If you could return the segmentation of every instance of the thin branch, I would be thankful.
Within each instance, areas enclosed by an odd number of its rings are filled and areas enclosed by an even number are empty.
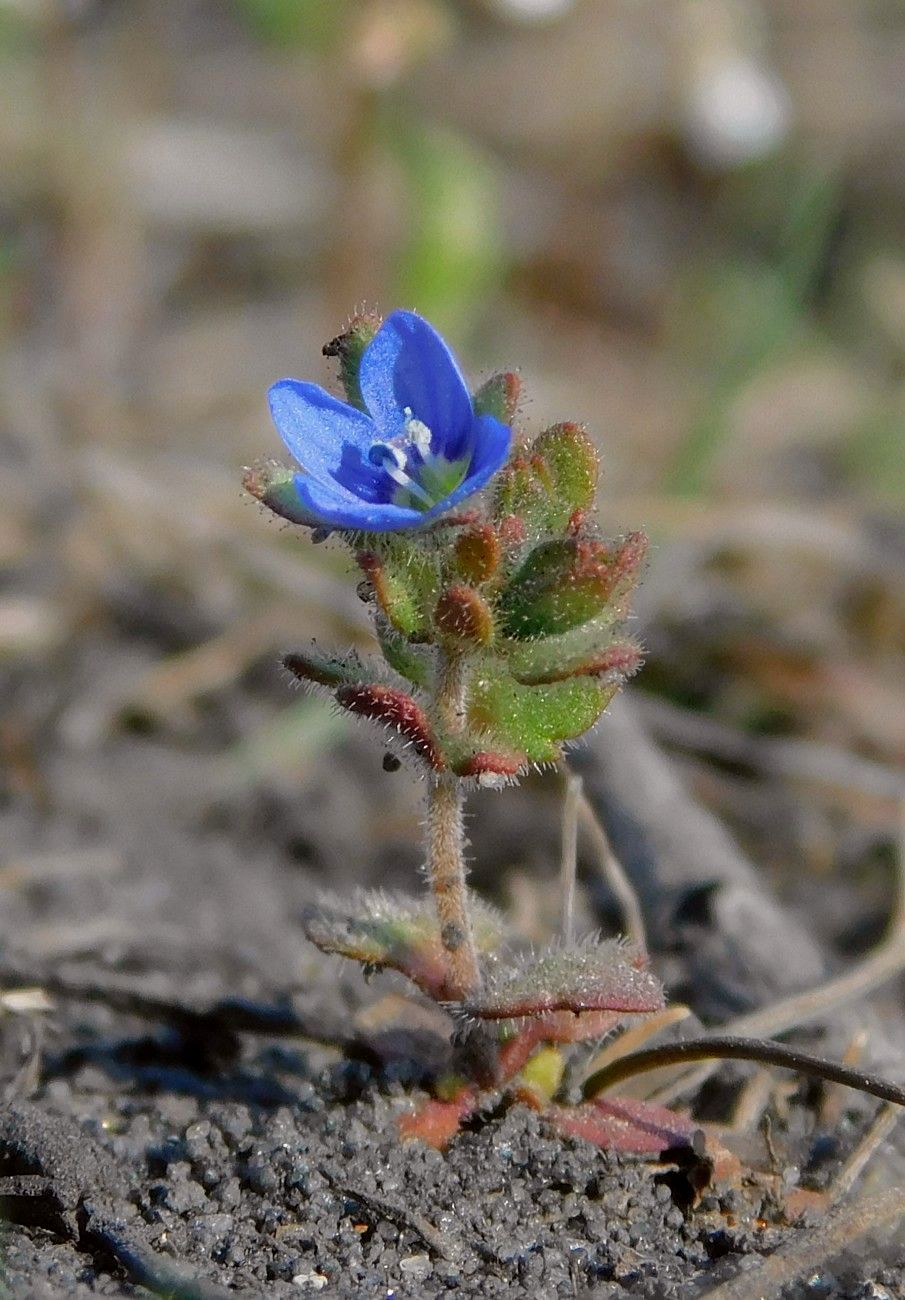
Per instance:
[[[826,1190],[825,1197],[828,1206],[834,1205],[843,1199],[851,1190],[866,1165],[879,1147],[889,1135],[901,1117],[901,1111],[894,1102],[886,1102],[878,1111],[873,1121],[857,1146],[847,1159]]]
[[[888,1231],[905,1215],[905,1189],[890,1189],[876,1196],[862,1198],[853,1205],[841,1208],[813,1229],[801,1229],[792,1241],[781,1246],[755,1269],[747,1269],[729,1281],[707,1290],[699,1300],[750,1300],[755,1296],[760,1300],[774,1300],[791,1281],[806,1276],[840,1253],[854,1241],[869,1232]]]
[[[635,1075],[666,1066],[699,1060],[732,1059],[775,1065],[860,1090],[900,1106],[905,1106],[905,1089],[868,1072],[853,1069],[769,1040],[731,1037],[713,1037],[686,1040],[663,1045],[621,1057],[587,1079],[582,1089],[584,1098],[590,1099]]]
[[[591,843],[597,858],[601,873],[617,899],[622,911],[626,932],[640,952],[647,952],[646,930],[638,897],[628,876],[613,850],[608,836],[593,806],[584,790],[580,788],[577,796],[579,820]]]
[[[445,1233],[436,1227],[413,1206],[409,1206],[397,1200],[380,1196],[348,1183],[341,1183],[326,1165],[320,1165],[319,1171],[335,1192],[360,1204],[364,1210],[369,1211],[403,1229],[414,1232],[440,1259],[453,1260],[459,1255],[454,1241]]]
[[[875,949],[849,971],[816,987],[739,1017],[720,1027],[720,1036],[772,1036],[802,1025],[860,999],[905,971],[905,801],[901,806],[901,830],[896,865],[895,897],[887,935]],[[696,1089],[719,1067],[709,1065],[686,1074],[655,1092],[652,1096],[663,1105]]]

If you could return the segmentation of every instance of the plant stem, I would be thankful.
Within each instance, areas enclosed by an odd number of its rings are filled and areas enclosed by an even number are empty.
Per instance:
[[[449,773],[440,773],[433,779],[429,794],[428,819],[428,868],[436,905],[441,940],[447,956],[449,985],[452,996],[464,999],[480,987],[481,978],[467,898],[463,816],[464,795],[460,779]],[[444,728],[453,733],[463,730],[467,679],[465,656],[452,654],[442,658],[439,666],[435,698],[436,712]]]
[[[582,1086],[583,1097],[588,1100],[634,1075],[671,1065],[704,1059],[739,1060],[775,1065],[862,1091],[901,1106],[905,1106],[905,1088],[867,1072],[850,1068],[770,1040],[717,1035],[695,1039],[688,1039],[637,1052],[615,1060],[590,1076]]]

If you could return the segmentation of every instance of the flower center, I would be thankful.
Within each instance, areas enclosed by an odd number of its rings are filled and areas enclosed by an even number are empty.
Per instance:
[[[431,451],[432,431],[425,423],[413,415],[411,408],[404,408],[405,420],[403,433],[394,439],[376,442],[369,448],[368,457],[370,463],[382,469],[402,490],[396,493],[396,502],[425,510],[432,508],[460,482],[467,465],[449,461],[441,455]]]

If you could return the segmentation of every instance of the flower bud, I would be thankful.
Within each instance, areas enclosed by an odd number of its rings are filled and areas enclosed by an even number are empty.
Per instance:
[[[493,619],[489,605],[475,589],[463,584],[457,584],[447,589],[438,600],[434,614],[435,625],[444,637],[463,646],[486,645],[493,637]]]
[[[574,525],[593,505],[598,475],[598,458],[596,449],[584,428],[576,423],[562,423],[550,427],[501,471],[497,479],[496,512],[498,518],[514,514],[523,520],[528,531],[536,537],[546,533],[563,534],[574,529]]]
[[[365,409],[359,383],[359,368],[364,350],[374,337],[382,324],[382,318],[375,312],[362,312],[352,317],[344,332],[323,346],[323,356],[337,358],[339,362],[340,378],[348,401],[360,409]]]
[[[458,571],[468,582],[478,585],[487,581],[494,576],[501,560],[501,543],[496,531],[491,524],[477,524],[458,534],[455,546],[455,564]]]
[[[483,384],[474,395],[473,404],[476,414],[490,414],[500,422],[512,426],[516,416],[521,384],[518,374],[511,372],[505,372],[494,375]]]
[[[552,425],[536,439],[531,448],[532,457],[540,457],[546,465],[552,481],[551,490],[566,522],[576,510],[589,510],[593,503],[599,474],[599,462],[597,450],[583,426],[570,422]]]

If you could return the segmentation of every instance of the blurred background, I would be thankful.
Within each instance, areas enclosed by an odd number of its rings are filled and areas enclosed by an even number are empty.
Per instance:
[[[905,525],[905,3],[881,0],[0,0],[0,640],[3,863],[8,923],[36,926],[31,942],[51,954],[166,918],[183,924],[192,880],[192,927],[223,939],[217,896],[245,871],[236,942],[257,914],[267,929],[269,872],[310,868],[323,881],[382,879],[410,885],[418,853],[419,792],[380,771],[380,743],[286,686],[277,652],[309,637],[361,641],[367,627],[341,552],[310,544],[242,498],[241,466],[281,450],[266,413],[265,388],[282,374],[334,382],[321,350],[356,306],[417,308],[446,333],[475,382],[499,366],[522,370],[528,432],[560,418],[586,421],[602,448],[604,530],[647,527],[655,546],[637,617],[650,662],[630,691],[641,719],[792,901],[819,897],[812,919],[840,952],[859,950],[880,928],[888,907],[890,845],[905,749]],[[474,804],[478,880],[517,898],[529,866],[551,875],[559,792],[553,779]]]

